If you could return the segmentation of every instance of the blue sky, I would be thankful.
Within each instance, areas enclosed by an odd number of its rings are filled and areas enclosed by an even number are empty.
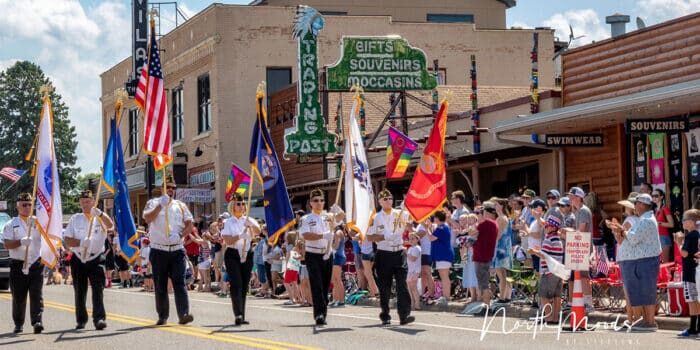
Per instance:
[[[79,142],[78,149],[78,165],[85,171],[97,171],[101,164],[102,155],[94,150],[101,149],[101,134],[94,131],[101,129],[100,83],[99,74],[130,55],[130,0],[0,0],[0,66],[1,71],[18,60],[28,60],[38,63],[55,84],[70,109],[70,117],[77,130]],[[618,12],[630,15],[631,19],[628,30],[636,29],[635,17],[640,16],[649,26],[669,19],[700,11],[700,0],[519,0],[517,6],[507,11],[507,25],[528,28],[539,26],[547,26],[555,29],[557,36],[563,40],[568,38],[570,24],[576,36],[584,36],[574,42],[574,46],[582,45],[609,37],[609,28],[605,21],[605,16]],[[193,0],[180,0],[179,5],[184,12],[191,16],[209,5],[213,1]],[[166,31],[175,25],[172,11],[163,10],[162,25]],[[250,1],[218,1],[223,3],[246,4]],[[8,167],[14,164],[0,164]]]

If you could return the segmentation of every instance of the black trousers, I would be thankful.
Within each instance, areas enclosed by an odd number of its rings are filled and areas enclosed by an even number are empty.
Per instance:
[[[78,324],[85,324],[88,320],[88,315],[86,307],[86,302],[89,282],[92,292],[93,322],[106,319],[106,314],[103,299],[103,292],[105,284],[105,255],[101,255],[85,263],[84,263],[74,256],[70,262],[74,293],[76,320]]]
[[[323,254],[321,254],[306,252],[305,257],[306,264],[308,271],[313,303],[313,311],[314,319],[320,316],[327,317],[327,308],[329,300],[329,292],[332,268],[332,259],[330,258],[326,260],[323,259]]]
[[[224,261],[229,278],[231,296],[234,316],[240,316],[245,320],[245,309],[246,297],[249,289],[250,281],[253,265],[253,251],[249,249],[245,263],[241,262],[240,254],[237,249],[229,248],[225,250]]]
[[[406,279],[407,279],[407,271],[406,256],[404,250],[393,252],[378,250],[375,256],[375,266],[377,277],[377,283],[379,290],[381,311],[380,316],[380,320],[390,320],[389,299],[390,301],[393,281],[396,280],[397,304],[397,309],[400,319],[403,320],[410,315],[411,307],[410,295],[408,291]]]
[[[158,314],[159,319],[167,319],[169,315],[168,278],[172,281],[176,307],[179,318],[189,314],[189,305],[188,296],[185,284],[186,256],[184,249],[170,252],[153,248],[152,247],[149,258],[152,265],[155,293],[156,310]]]
[[[10,264],[10,286],[12,297],[12,315],[15,326],[23,327],[25,321],[27,297],[29,294],[30,304],[30,320],[32,325],[42,321],[43,305],[42,286],[43,288],[43,266],[39,259],[29,266],[29,274],[25,275],[22,271],[24,264],[22,260],[11,259]]]

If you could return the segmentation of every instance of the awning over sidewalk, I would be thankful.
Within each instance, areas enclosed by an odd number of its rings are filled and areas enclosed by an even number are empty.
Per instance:
[[[680,115],[700,110],[700,79],[685,82],[631,94],[559,108],[531,115],[518,116],[512,119],[499,122],[490,130],[495,136],[538,134],[569,133],[580,131],[595,130],[622,123],[629,118],[642,119],[661,118]]]

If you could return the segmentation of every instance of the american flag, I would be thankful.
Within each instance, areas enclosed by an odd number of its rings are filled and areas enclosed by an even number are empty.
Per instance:
[[[2,176],[12,181],[12,182],[16,182],[28,171],[9,167],[5,167],[1,169],[0,170],[0,176]]]
[[[604,248],[598,250],[597,257],[596,270],[598,274],[601,274],[607,276],[609,272],[609,266],[607,256],[607,254]]]
[[[171,148],[169,124],[167,109],[167,103],[158,46],[154,33],[154,24],[152,21],[151,29],[150,53],[148,63],[143,67],[137,89],[135,99],[136,103],[144,113],[145,117],[144,148],[145,152],[155,157],[154,165],[158,171],[171,162],[171,156],[172,152]]]

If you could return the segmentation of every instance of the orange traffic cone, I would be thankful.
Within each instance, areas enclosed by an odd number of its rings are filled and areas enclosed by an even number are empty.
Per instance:
[[[580,275],[580,271],[574,271],[574,286],[572,295],[571,312],[570,318],[572,331],[575,331],[579,329],[587,329],[587,320],[585,317],[585,305],[584,297],[582,289],[582,284]]]

